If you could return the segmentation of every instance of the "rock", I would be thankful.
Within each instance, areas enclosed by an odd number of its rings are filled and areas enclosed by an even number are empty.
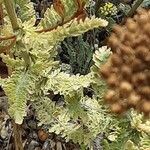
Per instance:
[[[29,120],[27,124],[28,124],[28,126],[32,129],[36,129],[37,127],[37,123],[33,120]]]
[[[37,147],[33,150],[41,150],[41,148],[39,147]],[[43,150],[43,149],[42,148],[42,150]]]
[[[102,143],[103,137],[103,133],[99,133],[101,134],[98,134],[96,138],[94,139],[93,144],[93,150],[103,150]]]
[[[8,130],[12,127],[8,126],[11,124],[9,124],[6,126],[7,123],[6,123],[9,118],[9,116],[4,113],[4,115],[3,113],[1,117],[0,115],[0,136],[2,139],[6,139],[8,137],[9,133]]]
[[[34,139],[38,139],[38,136],[36,132],[34,130],[32,134],[32,135]]]
[[[28,148],[28,150],[35,150],[35,148],[39,146],[39,143],[37,141],[33,140],[29,143]]]
[[[0,110],[2,110],[7,111],[8,105],[8,98],[5,96],[1,97],[0,98]]]
[[[56,145],[56,150],[62,150],[62,146],[61,142],[57,142]]]
[[[30,139],[38,140],[38,136],[36,132],[35,131],[31,131],[29,134]]]
[[[56,142],[57,141],[65,142],[65,139],[63,138],[59,135],[58,134],[55,138]]]
[[[4,126],[6,125],[3,125],[0,132],[0,135],[2,139],[6,139],[8,136],[8,128]]]
[[[39,140],[43,142],[46,141],[46,140],[48,137],[49,136],[47,132],[41,129],[41,130],[38,131],[38,138],[41,139]]]
[[[52,140],[48,140],[50,141],[50,146],[52,149],[52,150],[56,149],[55,148],[56,143]]]
[[[22,128],[25,129],[29,129],[29,127],[25,121],[24,121],[22,125]]]
[[[64,106],[65,102],[64,101],[64,97],[62,96],[60,96],[58,100],[56,102],[57,106],[60,106],[58,107],[63,106]]]
[[[43,145],[42,150],[51,150],[51,149],[50,146],[51,148],[50,144],[50,140],[46,140]]]

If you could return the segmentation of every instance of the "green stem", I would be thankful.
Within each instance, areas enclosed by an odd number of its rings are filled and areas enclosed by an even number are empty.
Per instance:
[[[137,1],[134,5],[130,10],[127,15],[127,17],[129,17],[133,16],[133,15],[137,9],[141,4],[144,0],[137,0]]]
[[[12,25],[13,30],[15,30],[19,29],[19,26],[17,20],[17,16],[15,10],[14,1],[12,0],[4,0],[4,3],[9,17]]]

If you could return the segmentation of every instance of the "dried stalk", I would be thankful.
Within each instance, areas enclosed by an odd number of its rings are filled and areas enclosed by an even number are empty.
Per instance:
[[[137,1],[134,5],[130,10],[127,15],[127,17],[132,17],[137,9],[142,3],[144,0],[137,0]]]

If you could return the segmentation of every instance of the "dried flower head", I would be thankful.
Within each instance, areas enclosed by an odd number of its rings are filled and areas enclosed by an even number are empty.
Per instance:
[[[110,104],[112,112],[119,113],[124,112],[129,108],[133,107],[139,111],[144,113],[145,116],[150,116],[150,10],[145,10],[141,9],[143,10],[138,10],[137,14],[132,18],[128,18],[126,23],[122,26],[116,25],[114,28],[113,32],[108,41],[108,45],[112,48],[113,53],[107,63],[102,66],[101,70],[101,74],[107,82],[109,89],[105,97],[106,102]]]

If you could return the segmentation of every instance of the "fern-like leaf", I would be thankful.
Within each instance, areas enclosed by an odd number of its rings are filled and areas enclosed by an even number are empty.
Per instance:
[[[139,150],[132,141],[128,140],[125,145],[125,150]]]
[[[88,87],[90,85],[91,81],[91,74],[85,75],[87,76],[73,75],[69,75],[69,74],[57,71],[54,72],[48,76],[48,79],[47,84],[45,88],[48,89],[49,89],[56,92],[57,93],[59,93],[63,95],[68,95],[72,94],[72,92],[76,91],[84,87]]]
[[[54,4],[50,7],[52,8],[47,9],[47,11],[45,13],[44,17],[41,21],[38,28],[39,28],[43,27],[41,28],[45,30],[50,29],[52,29],[56,27],[61,24],[65,24],[64,23],[69,21],[73,19],[72,18],[78,9],[77,3],[76,0],[59,0],[58,5],[56,0],[56,3],[54,0]],[[58,12],[60,12],[60,9],[63,14],[62,15]],[[80,0],[82,1],[84,0]]]
[[[100,68],[100,66],[104,64],[104,62],[105,64],[108,59],[111,53],[110,48],[107,48],[107,46],[102,46],[104,47],[99,48],[99,50],[96,50],[94,55],[93,56],[93,60],[95,64],[96,67],[99,68]]]
[[[18,58],[15,59],[10,57],[9,55],[4,55],[3,53],[1,54],[0,55],[0,56],[2,59],[5,64],[6,62],[6,65],[14,69],[15,69],[19,67],[19,68],[25,66],[24,61]]]
[[[36,109],[37,115],[38,113],[38,118],[40,121],[39,125],[46,124],[44,125],[49,125],[54,122],[56,121],[54,120],[58,117],[57,116],[61,114],[61,108],[57,107],[56,107],[55,103],[50,100],[52,99],[48,99],[50,98],[44,96],[42,97],[34,97],[36,96],[32,97],[33,101],[34,101],[33,105]]]
[[[106,83],[105,82],[101,77],[99,73],[99,71],[102,65],[107,61],[111,54],[110,48],[107,48],[107,46],[104,46],[100,48],[98,49],[100,50],[96,50],[93,56],[94,65],[91,68],[91,70],[93,74],[93,81],[92,85],[96,94],[99,95],[99,96],[101,99],[104,95],[107,89]]]
[[[150,135],[146,134],[143,133],[140,139],[140,150],[149,150],[150,148]]]
[[[91,17],[93,18],[87,18],[83,21],[79,20],[81,21],[79,22],[75,19],[66,24],[65,24],[62,26],[56,27],[58,28],[53,30],[49,33],[46,33],[41,36],[47,36],[49,41],[49,44],[53,46],[53,45],[57,45],[55,44],[62,41],[67,37],[73,37],[78,36],[92,29],[100,27],[106,27],[108,23],[107,21],[99,18]],[[54,38],[51,38],[52,37]]]
[[[46,13],[45,13],[44,17],[41,21],[39,25],[40,26],[44,29],[46,29],[53,28],[57,26],[63,22],[65,22],[71,20],[71,18],[76,11],[77,11],[77,7],[74,0],[61,0],[62,2],[61,1],[63,8],[64,6],[64,11],[63,18],[58,14],[54,8],[53,4],[51,7],[52,8],[47,9]]]
[[[18,14],[19,18],[24,22],[24,21],[28,21],[29,20],[35,16],[35,12],[33,6],[33,5],[30,0],[15,0],[15,3],[19,6],[18,10],[19,8],[18,12],[19,10]]]
[[[3,87],[4,90],[6,95],[8,96],[9,101],[9,113],[13,119],[14,119],[16,123],[21,124],[23,120],[24,116],[26,116],[26,103],[28,99],[28,92],[30,89],[32,85],[32,81],[30,75],[29,76],[28,72],[24,72],[18,71],[19,72],[14,72],[11,76],[11,77],[6,80],[2,87]]]

